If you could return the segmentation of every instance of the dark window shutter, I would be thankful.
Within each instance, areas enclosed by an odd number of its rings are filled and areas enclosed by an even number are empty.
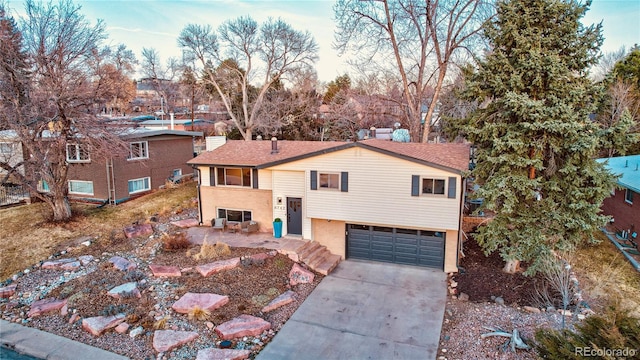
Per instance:
[[[341,187],[341,192],[348,192],[348,172],[341,172],[341,184],[340,189]]]
[[[420,190],[420,176],[418,175],[412,175],[412,179],[411,196],[419,196]]]
[[[448,180],[448,198],[455,198],[456,196],[456,177],[449,177]]]
[[[209,170],[209,185],[211,186],[215,186],[215,169],[214,167],[210,167]]]
[[[258,169],[252,169],[252,178],[253,187],[254,189],[258,189]]]
[[[318,186],[317,182],[318,180],[317,175],[317,171],[312,171],[314,170],[310,171],[310,186],[311,190],[317,190],[317,186]]]

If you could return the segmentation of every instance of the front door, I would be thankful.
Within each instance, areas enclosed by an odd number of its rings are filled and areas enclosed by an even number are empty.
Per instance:
[[[287,233],[294,235],[302,235],[302,198],[293,198],[287,197]]]

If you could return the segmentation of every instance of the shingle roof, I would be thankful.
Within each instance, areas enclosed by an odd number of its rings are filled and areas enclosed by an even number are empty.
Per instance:
[[[618,179],[618,184],[635,192],[640,193],[640,155],[633,155],[629,156],[623,156],[617,157],[596,159],[600,162],[603,162],[610,172],[616,175],[621,175]]]
[[[331,142],[309,141],[296,141],[278,140],[278,153],[271,154],[271,141],[253,141],[229,140],[223,145],[211,151],[206,151],[188,162],[188,164],[197,165],[245,166],[263,168],[352,147],[360,147],[431,166],[442,168],[446,170],[460,172],[468,170],[469,160],[469,146],[464,144],[441,144],[403,143],[381,140],[372,139],[358,142]]]

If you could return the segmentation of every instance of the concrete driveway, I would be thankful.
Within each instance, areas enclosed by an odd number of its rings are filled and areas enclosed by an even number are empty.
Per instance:
[[[441,271],[409,266],[350,260],[342,262],[329,276],[325,277],[273,339],[257,356],[257,360],[296,359],[435,359],[437,351],[446,300],[446,274]]]

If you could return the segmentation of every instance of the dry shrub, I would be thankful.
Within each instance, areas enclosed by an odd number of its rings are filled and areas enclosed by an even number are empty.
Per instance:
[[[153,329],[157,330],[161,330],[166,329],[168,325],[168,320],[171,318],[167,316],[165,316],[157,320],[153,325]]]
[[[225,243],[221,242],[217,242],[214,245],[204,242],[200,249],[200,252],[192,256],[197,260],[213,259],[222,257],[227,256],[231,254],[231,250],[229,246]]]
[[[163,234],[161,239],[163,244],[163,249],[166,251],[174,251],[186,249],[190,247],[191,245],[185,233],[176,233],[174,234]]]
[[[188,318],[191,320],[197,320],[201,321],[208,320],[211,314],[209,310],[202,308],[199,306],[194,306],[193,308],[189,310],[188,314]]]

